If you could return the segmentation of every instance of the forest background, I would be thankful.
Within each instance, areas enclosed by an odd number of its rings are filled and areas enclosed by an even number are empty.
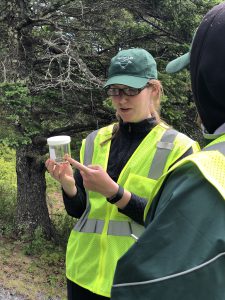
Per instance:
[[[210,0],[131,0],[127,1],[93,0],[80,1],[74,0],[1,0],[0,7],[0,147],[0,266],[3,271],[0,277],[0,284],[21,293],[30,299],[65,299],[64,258],[67,238],[76,220],[67,216],[63,208],[60,186],[47,175],[44,163],[48,156],[47,138],[56,135],[70,135],[72,139],[72,156],[78,159],[81,140],[91,131],[115,121],[115,115],[110,103],[102,89],[111,58],[120,50],[132,47],[141,47],[150,52],[156,59],[159,72],[159,79],[163,82],[164,92],[160,117],[177,129],[202,143],[200,131],[196,123],[196,111],[190,86],[190,77],[187,69],[173,76],[165,73],[165,67],[168,62],[189,50],[193,35],[204,14],[211,8],[222,1]]]

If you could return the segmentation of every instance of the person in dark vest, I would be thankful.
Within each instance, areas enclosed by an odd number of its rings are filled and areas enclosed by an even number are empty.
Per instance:
[[[207,146],[200,152],[192,155],[180,161],[170,169],[168,173],[159,180],[154,192],[153,201],[148,203],[145,210],[145,231],[138,240],[118,262],[115,274],[111,296],[111,300],[204,300],[225,300],[225,294],[225,1],[210,10],[203,19],[195,34],[190,52],[168,64],[167,71],[171,73],[177,72],[186,66],[190,65],[190,70],[193,94],[202,125],[204,137],[209,140]]]
[[[61,183],[63,190],[63,197],[66,210],[69,215],[79,219],[71,233],[68,243],[66,258],[66,270],[68,293],[68,300],[110,298],[112,282],[117,261],[134,243],[143,230],[143,216],[148,197],[155,185],[159,177],[181,158],[198,150],[198,144],[185,135],[175,130],[160,120],[159,110],[161,91],[161,84],[157,77],[156,62],[150,53],[140,48],[121,50],[111,61],[108,79],[104,87],[116,110],[118,121],[93,132],[83,141],[80,153],[80,163],[68,157],[68,161],[76,167],[74,176],[70,164],[57,164],[52,160],[46,160],[46,166],[50,174]]]

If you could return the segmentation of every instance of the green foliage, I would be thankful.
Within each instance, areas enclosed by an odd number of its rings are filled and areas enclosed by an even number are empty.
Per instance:
[[[0,186],[4,188],[6,190],[8,189],[15,190],[17,185],[16,184],[16,176],[15,163],[16,165],[15,158],[15,151],[11,150],[6,146],[1,146],[0,149],[0,166],[1,164],[0,173]]]
[[[60,199],[57,203],[57,198],[62,195],[61,194],[61,187],[59,183],[55,180],[47,173],[46,174],[47,191],[48,203],[50,207],[49,212],[51,220],[56,232],[56,239],[58,244],[59,244],[64,248],[65,248],[70,233],[75,224],[76,220],[68,215],[65,211],[64,208],[62,209],[61,207],[57,209],[56,206],[59,206],[60,200],[61,202],[62,207],[63,206],[62,201],[64,200]]]
[[[0,83],[0,105],[1,117],[3,120],[3,126],[5,130],[1,132],[0,137],[3,144],[13,147],[23,144],[27,144],[31,142],[31,137],[37,134],[37,129],[33,121],[30,116],[30,112],[32,108],[32,102],[33,98],[29,94],[28,89],[24,82],[12,83]]]
[[[10,236],[13,234],[15,223],[16,202],[16,192],[13,188],[9,190],[7,187],[7,189],[2,186],[1,184],[0,189],[0,236],[4,235],[5,236]]]
[[[27,255],[36,255],[43,251],[43,247],[46,247],[47,245],[47,241],[45,240],[43,232],[41,228],[39,226],[34,232],[33,236],[30,239],[30,236],[28,237],[25,234],[22,238],[22,242],[27,242],[24,247],[24,253]],[[27,239],[28,238],[29,238],[28,242]]]
[[[38,227],[37,227],[32,237],[24,235],[22,238],[23,246],[23,250],[24,254],[31,256],[37,256],[44,260],[49,266],[53,265],[57,265],[61,262],[64,261],[64,253],[63,249],[59,246],[56,245],[51,241],[46,240],[42,228]]]
[[[15,151],[11,149],[6,146],[1,146],[0,149],[0,235],[9,236],[13,236],[14,229],[15,223],[16,201],[17,184],[16,183],[15,156]],[[57,234],[57,242],[64,248],[65,248],[68,237],[72,228],[73,228],[75,221],[73,218],[69,217],[63,209],[57,210],[53,207],[53,211],[50,215]],[[51,247],[58,248],[52,242],[46,241],[42,231],[40,228],[37,228],[32,239],[30,239],[30,235],[23,235],[22,239],[26,244],[24,250],[25,253],[31,255],[36,255],[42,253],[42,249],[45,249],[45,246],[50,249]],[[61,189],[60,184],[56,181],[46,172],[47,190],[47,194],[56,193],[61,194]],[[54,201],[52,206],[57,205]]]
[[[111,98],[106,98],[103,102],[103,106],[113,110],[115,111],[113,108],[112,102]]]
[[[50,193],[57,191],[60,191],[60,186],[59,182],[58,182],[52,178],[48,172],[45,173],[45,174],[47,189],[47,194]]]
[[[35,149],[35,160],[38,155],[43,158],[47,151],[46,138],[51,135],[68,134],[73,138],[72,145],[72,154],[75,158],[79,158],[79,150],[81,139],[90,131],[112,121],[111,104],[100,91],[102,87],[102,82],[107,76],[107,71],[110,60],[119,50],[132,47],[142,47],[149,51],[156,59],[159,71],[159,77],[163,84],[165,93],[162,102],[162,116],[167,122],[183,132],[192,136],[199,130],[193,124],[195,113],[191,91],[189,73],[184,71],[174,76],[165,74],[165,67],[168,61],[184,53],[188,50],[195,30],[205,13],[216,4],[223,1],[209,0],[188,1],[173,0],[155,0],[113,1],[107,0],[97,1],[91,0],[62,2],[54,0],[50,0],[48,5],[40,5],[43,1],[26,0],[26,10],[16,1],[13,6],[7,4],[5,0],[0,5],[5,14],[13,17],[13,22],[8,18],[2,18],[1,23],[0,56],[2,63],[2,68],[0,72],[0,111],[1,121],[0,140],[1,144],[18,149],[25,145],[30,146],[21,148],[26,152],[24,158],[30,158],[29,154]],[[7,162],[0,160],[1,165],[4,165],[0,182],[0,186],[8,187],[2,193],[2,195],[9,190],[10,194],[3,197],[2,205],[6,208],[6,199],[14,199],[15,184],[8,170],[13,166],[7,166]],[[69,222],[63,215],[62,224],[56,216],[55,223],[61,233],[65,230]],[[50,194],[58,186],[47,176],[47,182]],[[31,253],[38,245],[33,244],[30,249]]]
[[[0,149],[0,237],[2,234],[7,235],[11,235],[14,228],[14,222],[16,207],[16,192],[17,186],[16,182],[15,161],[15,152],[11,150],[5,146],[1,146]]]
[[[56,228],[57,236],[57,240],[60,245],[65,249],[71,231],[75,225],[76,221],[77,220],[71,217],[64,211],[59,214],[52,215],[52,222],[55,228]]]

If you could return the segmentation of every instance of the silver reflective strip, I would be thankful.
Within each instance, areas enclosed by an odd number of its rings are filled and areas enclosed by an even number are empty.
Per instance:
[[[128,236],[130,236],[132,232],[131,227],[129,222],[121,221],[115,221],[111,220],[109,223],[108,227],[108,231],[107,234],[110,235]]]
[[[133,221],[129,222],[130,221],[117,221],[113,220],[109,221],[109,222],[107,235],[122,236],[131,236],[135,239],[138,239],[144,230],[144,227],[141,225]]]
[[[87,198],[88,202],[86,206],[86,208],[83,214],[79,220],[78,220],[73,229],[73,230],[77,231],[81,231],[81,229],[84,225],[88,217],[89,212],[90,210],[90,206],[89,201]],[[88,199],[88,196],[87,197]]]
[[[110,222],[109,220],[108,231],[108,235],[121,236],[131,236],[136,239],[141,235],[144,230],[144,227],[141,225],[133,221],[119,221],[111,220]]]
[[[87,136],[85,144],[84,161],[84,165],[86,165],[86,166],[92,163],[93,154],[94,150],[94,142],[95,138],[98,133],[99,130],[95,130],[95,131],[91,133]]]
[[[86,165],[86,166],[92,163],[92,160],[94,148],[94,141],[97,134],[99,130],[95,130],[94,132],[90,133],[87,137],[85,142],[84,159],[84,165]],[[75,225],[74,230],[76,231],[80,231],[83,227],[85,224],[90,210],[90,206],[89,195],[87,191],[86,194],[86,208],[83,214],[80,219],[79,219]]]
[[[163,149],[172,150],[174,146],[173,143],[163,142],[161,142],[161,141],[157,143],[157,149]]]
[[[225,155],[225,142],[221,142],[216,144],[215,144],[208,147],[206,147],[203,149],[201,150],[204,151],[214,151],[216,150],[220,152],[224,155]]]
[[[80,232],[93,233],[97,233],[101,234],[103,229],[104,223],[104,221],[102,220],[92,219],[88,219],[83,225],[80,230]]]
[[[150,280],[146,281],[136,282],[128,283],[114,284],[113,286],[114,288],[123,287],[136,286],[140,285],[144,285],[167,280],[188,274],[192,272],[198,271],[198,270],[208,266],[208,265],[212,263],[218,259],[224,256],[225,256],[225,252],[221,252],[223,253],[219,253],[219,254],[208,261],[193,268],[186,270],[182,272],[177,273],[167,276]]]
[[[131,236],[136,239],[140,236],[144,229],[144,227],[134,222],[122,221],[116,221],[112,220],[110,221],[109,221],[107,234],[109,235],[118,236]],[[80,225],[79,230],[81,232],[92,233],[96,233],[101,234],[103,230],[105,220],[89,219],[85,219],[83,223]],[[76,225],[74,229],[75,231],[76,229]]]
[[[131,221],[130,225],[132,230],[132,234],[131,234],[135,239],[135,236],[137,240],[140,237],[144,230],[144,226],[141,225],[133,221]]]
[[[157,180],[163,173],[164,168],[166,164],[168,156],[174,147],[174,141],[178,133],[176,130],[172,129],[167,129],[169,130],[166,130],[161,139],[158,143],[157,145],[157,149],[152,162],[148,176],[148,178],[151,178]]]

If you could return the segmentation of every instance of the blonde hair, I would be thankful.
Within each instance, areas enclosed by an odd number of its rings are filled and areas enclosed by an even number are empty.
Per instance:
[[[153,88],[152,89],[156,91],[156,95],[152,98],[152,104],[154,104],[150,106],[150,111],[151,115],[156,118],[156,122],[158,125],[161,121],[160,115],[161,103],[161,98],[163,94],[163,89],[162,85],[160,81],[156,79],[152,79],[150,80],[149,81],[149,86]]]

